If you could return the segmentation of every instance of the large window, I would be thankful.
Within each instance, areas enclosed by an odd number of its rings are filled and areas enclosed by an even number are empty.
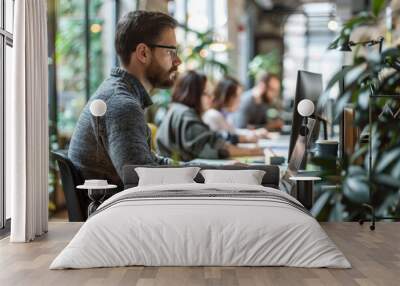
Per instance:
[[[9,97],[11,92],[11,78],[13,65],[12,60],[13,30],[14,0],[0,0],[0,121],[1,119],[0,126],[0,228],[3,229],[6,225],[7,220],[9,220],[11,216],[10,207],[10,195],[5,188],[5,159],[4,161],[5,149],[4,145],[5,137],[5,99]]]
[[[339,28],[340,22],[336,14],[336,5],[332,3],[310,3],[302,5],[302,13],[294,14],[288,17],[284,28],[285,36],[284,40],[285,46],[285,53],[283,59],[284,72],[283,73],[283,97],[285,102],[293,102],[296,91],[297,70],[305,70],[322,74],[323,86],[325,88],[328,82],[332,77],[341,67],[343,63],[343,53],[333,50],[327,50],[329,43],[332,42],[337,35]],[[330,99],[325,106],[325,114],[328,120],[333,120],[333,102],[338,95],[338,88],[336,85],[330,92]],[[338,126],[333,126],[333,130],[329,124],[328,131],[331,136],[334,136]]]
[[[200,69],[212,77],[221,77],[221,70],[218,66],[211,64],[215,61],[227,66],[228,64],[228,4],[226,0],[213,1],[211,0],[202,1],[192,0],[177,0],[169,2],[170,6],[169,11],[180,24],[188,29],[177,29],[177,39],[184,52],[182,56],[183,62],[180,67],[182,70],[187,69]],[[209,39],[203,35],[199,36],[197,33],[206,33],[207,31],[212,38],[212,44],[206,44]],[[200,57],[193,56],[193,50],[201,46],[205,47],[198,52]]]
[[[304,70],[317,73],[322,73],[324,88],[328,81],[338,69],[340,69],[343,61],[342,54],[336,51],[328,51],[327,47],[333,40],[337,34],[339,26],[339,21],[336,15],[336,5],[332,3],[310,3],[302,5],[302,13],[293,14],[287,19],[285,27],[285,40],[284,71],[283,85],[284,87],[283,95],[286,100],[294,97],[296,88],[297,70]],[[333,92],[332,97],[336,94]]]

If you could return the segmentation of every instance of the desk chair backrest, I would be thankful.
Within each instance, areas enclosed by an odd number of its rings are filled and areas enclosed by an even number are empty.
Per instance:
[[[82,191],[76,189],[76,186],[80,185],[84,183],[84,179],[79,171],[74,165],[67,155],[67,150],[58,150],[56,151],[52,151],[51,153],[53,157],[57,162],[60,170],[62,184],[66,202],[68,213],[69,221],[73,222],[82,221],[86,221],[87,217],[87,207],[89,203],[86,194]]]

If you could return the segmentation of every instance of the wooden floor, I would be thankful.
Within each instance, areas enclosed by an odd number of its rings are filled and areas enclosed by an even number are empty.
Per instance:
[[[165,285],[169,286],[188,285],[253,285],[257,286],[268,285],[400,285],[400,223],[378,223],[376,231],[369,231],[368,225],[360,226],[356,223],[322,223],[323,227],[349,260],[354,268],[348,270],[332,269],[312,269],[281,267],[131,267],[76,270],[48,270],[49,264],[73,236],[80,227],[81,223],[73,223],[51,222],[48,234],[39,239],[27,244],[10,244],[8,237],[0,241],[0,286],[35,285],[66,285],[70,286],[91,285],[133,285],[142,286]]]

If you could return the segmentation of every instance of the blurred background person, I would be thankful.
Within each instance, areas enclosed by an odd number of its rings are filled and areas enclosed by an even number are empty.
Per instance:
[[[232,77],[227,76],[218,82],[213,92],[212,107],[205,112],[202,116],[202,120],[214,131],[225,131],[237,135],[240,143],[257,142],[258,139],[268,137],[268,131],[264,128],[260,128],[255,130],[236,128],[231,124],[227,120],[228,115],[237,111],[239,107],[240,103],[241,94],[243,91],[239,81]]]
[[[267,115],[268,109],[277,104],[279,100],[281,86],[279,77],[273,74],[265,73],[259,77],[255,86],[251,89],[247,91],[242,95],[239,108],[235,113],[231,115],[230,120],[236,128],[246,128],[253,129],[263,127],[270,131],[273,130],[280,130],[283,125],[283,121],[280,119],[268,120]]]
[[[156,140],[158,149],[161,154],[171,156],[183,161],[189,161],[196,158],[211,159],[219,159],[238,156],[244,156],[263,155],[263,150],[260,148],[249,149],[236,147],[233,143],[235,136],[226,131],[222,132],[212,131],[201,119],[202,114],[212,106],[212,98],[206,76],[194,71],[187,71],[178,80],[172,94],[172,103],[168,112],[161,124],[158,130]]]

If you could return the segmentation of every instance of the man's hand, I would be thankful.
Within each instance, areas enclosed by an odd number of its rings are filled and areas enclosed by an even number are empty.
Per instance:
[[[234,166],[243,167],[247,167],[251,165],[249,165],[236,160],[233,164]]]

